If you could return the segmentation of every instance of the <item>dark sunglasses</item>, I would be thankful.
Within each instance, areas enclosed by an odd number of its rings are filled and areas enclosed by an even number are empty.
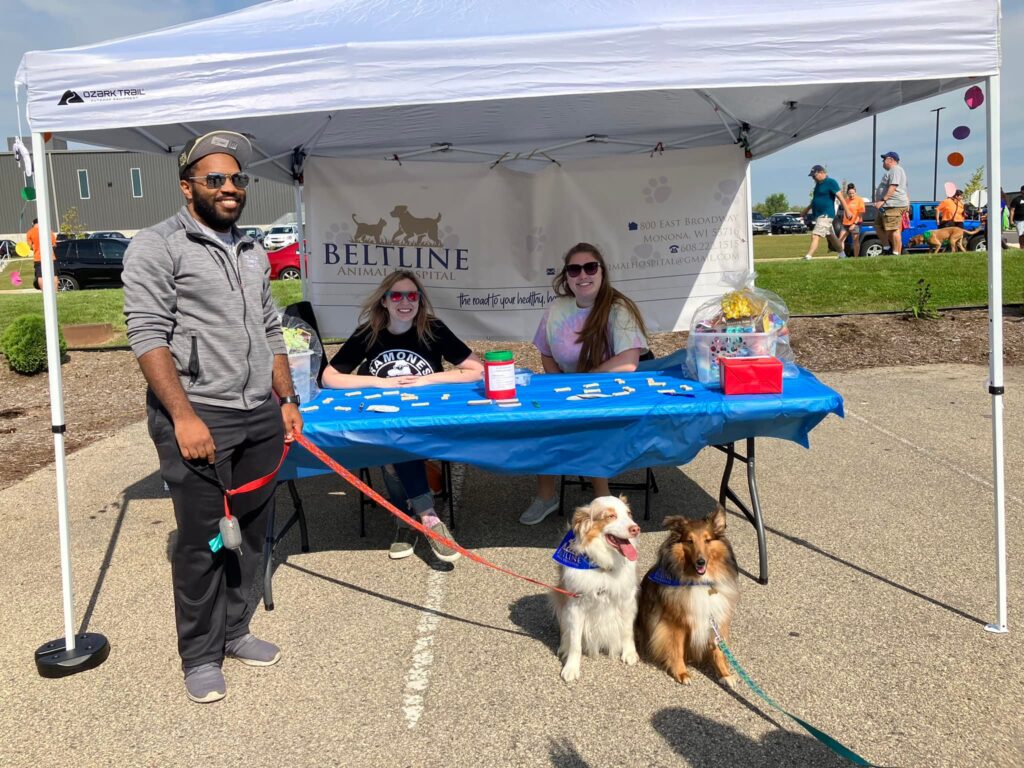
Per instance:
[[[566,274],[572,278],[579,277],[582,271],[591,276],[597,274],[600,268],[600,263],[597,261],[592,261],[584,264],[570,264],[566,265],[565,270]]]
[[[403,292],[401,291],[391,291],[389,295],[392,302],[399,303],[403,297],[407,299],[408,302],[415,303],[419,301],[419,291],[413,291]]]
[[[229,178],[234,186],[239,189],[243,189],[247,187],[250,181],[250,175],[243,173],[237,172],[230,175],[219,173],[209,173],[204,177],[188,177],[192,180],[203,184],[210,189],[218,189],[222,187]]]

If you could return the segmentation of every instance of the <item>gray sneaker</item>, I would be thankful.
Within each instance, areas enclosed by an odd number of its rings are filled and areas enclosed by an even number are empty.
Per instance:
[[[548,500],[536,497],[526,511],[519,517],[519,522],[525,525],[536,525],[543,521],[546,517],[559,508],[559,501],[558,496]]]
[[[274,644],[257,638],[250,633],[229,641],[225,645],[225,657],[236,659],[247,665],[254,666],[270,666],[276,664],[281,658],[280,649]]]
[[[428,538],[428,542],[435,555],[442,561],[453,562],[461,557],[460,553],[440,543],[432,538]],[[429,530],[447,539],[454,540],[448,528],[443,522],[439,522]]]
[[[413,554],[415,547],[417,536],[417,531],[404,525],[396,526],[395,538],[389,549],[389,558],[393,560],[403,559]]]
[[[192,701],[198,703],[211,703],[226,698],[226,682],[220,664],[212,662],[185,669],[184,678],[187,697]]]

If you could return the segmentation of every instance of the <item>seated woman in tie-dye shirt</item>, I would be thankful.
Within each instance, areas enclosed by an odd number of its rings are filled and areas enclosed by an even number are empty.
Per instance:
[[[604,259],[596,247],[587,243],[579,243],[569,250],[564,259],[563,268],[554,281],[553,288],[558,297],[545,311],[533,341],[540,352],[545,373],[602,372],[633,372],[648,343],[644,322],[636,304],[611,286]],[[520,518],[521,523],[529,525],[537,524],[558,507],[555,475],[539,475],[537,496]],[[607,478],[590,478],[596,496],[609,495]]]

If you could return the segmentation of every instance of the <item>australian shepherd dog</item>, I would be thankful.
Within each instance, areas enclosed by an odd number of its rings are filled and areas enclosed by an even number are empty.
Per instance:
[[[736,683],[726,659],[716,642],[712,621],[716,622],[722,638],[728,640],[730,621],[738,600],[738,568],[731,545],[725,536],[726,516],[724,509],[720,506],[705,519],[690,519],[680,516],[667,517],[664,522],[670,533],[659,549],[657,562],[646,574],[641,585],[636,631],[637,643],[647,658],[664,667],[679,683],[690,684],[691,679],[685,663],[710,660],[720,682],[731,687]]]
[[[563,662],[561,676],[567,683],[579,680],[581,652],[593,657],[604,650],[631,666],[638,661],[633,632],[637,608],[636,539],[640,533],[624,497],[604,496],[576,509],[569,532],[553,557],[559,564],[559,587],[578,595],[572,598],[555,592],[553,599],[561,636],[558,654]]]

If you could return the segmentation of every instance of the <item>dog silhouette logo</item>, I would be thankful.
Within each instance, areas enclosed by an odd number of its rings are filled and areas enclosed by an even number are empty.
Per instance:
[[[79,94],[72,90],[66,90],[57,104],[62,105],[84,103],[83,99]]]
[[[398,227],[391,237],[391,243],[398,245],[414,245],[441,246],[438,229],[438,225],[442,217],[440,212],[433,218],[428,217],[424,218],[413,216],[406,205],[396,205],[389,215],[398,220]]]
[[[352,238],[352,242],[357,242],[381,244],[383,241],[383,230],[386,225],[386,219],[380,218],[375,224],[371,223],[360,222],[354,213],[351,218],[356,225],[356,230]]]

